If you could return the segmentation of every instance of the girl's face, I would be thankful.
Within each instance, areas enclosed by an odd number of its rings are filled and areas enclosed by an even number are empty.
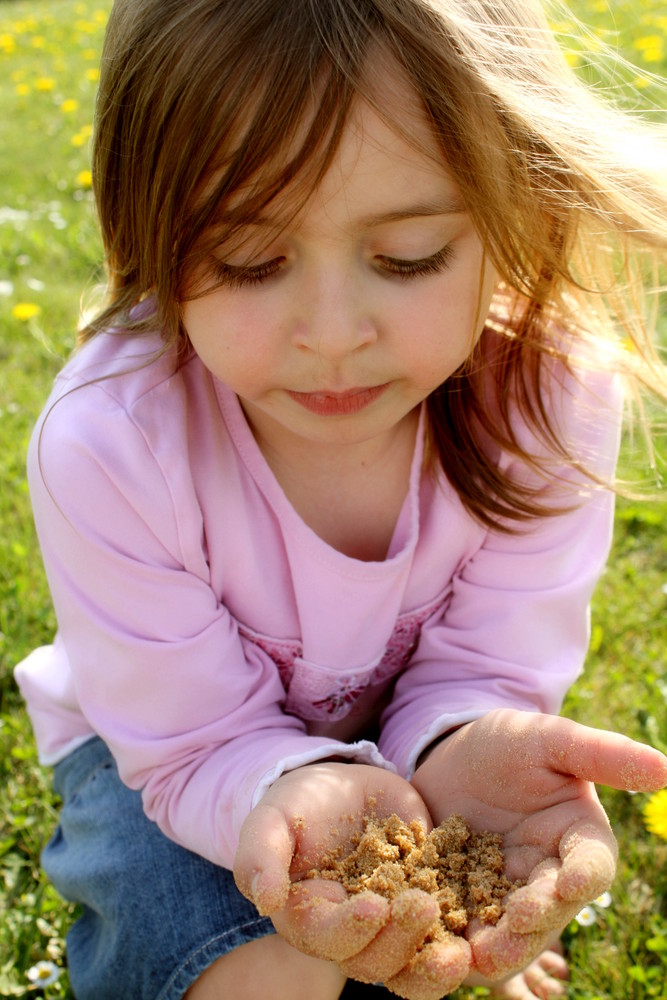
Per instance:
[[[407,84],[397,76],[391,94],[411,109],[416,137],[429,157],[404,140],[361,100],[356,104],[331,167],[297,216],[282,229],[281,211],[289,211],[289,200],[274,199],[268,215],[246,231],[241,244],[220,246],[211,261],[194,275],[194,280],[222,281],[213,291],[182,303],[183,322],[195,350],[209,370],[237,394],[260,445],[279,451],[294,445],[339,446],[388,441],[414,409],[463,363],[481,333],[496,281],[455,183],[438,154],[438,148]]]

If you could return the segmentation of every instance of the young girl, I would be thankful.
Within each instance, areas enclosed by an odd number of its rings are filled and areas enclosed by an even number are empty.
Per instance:
[[[104,49],[94,145],[94,183],[109,272],[107,300],[59,378],[32,440],[29,463],[35,517],[60,628],[52,646],[37,650],[17,668],[44,763],[52,764],[63,805],[60,825],[44,852],[44,866],[64,896],[84,905],[68,939],[71,982],[78,999],[337,998],[348,975],[415,999],[440,997],[471,976],[497,979],[496,996],[531,998],[564,993],[564,962],[547,946],[578,909],[612,882],[616,846],[591,782],[648,790],[667,783],[667,761],[658,753],[615,734],[587,730],[555,715],[585,656],[589,597],[609,551],[622,374],[661,390],[663,375],[638,309],[640,254],[667,247],[664,154],[646,130],[595,104],[571,75],[534,2],[510,0],[116,0]],[[337,883],[302,878],[331,849],[348,846],[367,815],[396,813],[430,827],[456,811],[476,827],[502,833],[509,877],[525,880],[496,927],[471,927],[466,938],[424,943],[439,909],[424,892],[390,903],[373,893],[349,898]]]

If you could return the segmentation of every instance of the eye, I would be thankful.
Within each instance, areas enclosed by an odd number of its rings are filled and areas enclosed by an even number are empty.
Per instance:
[[[454,252],[451,245],[447,245],[431,256],[414,260],[405,260],[381,255],[376,258],[383,272],[389,275],[405,279],[441,273],[450,265]]]
[[[233,265],[214,257],[211,260],[211,270],[216,283],[230,287],[240,287],[258,285],[278,272],[285,260],[283,256],[252,266]]]

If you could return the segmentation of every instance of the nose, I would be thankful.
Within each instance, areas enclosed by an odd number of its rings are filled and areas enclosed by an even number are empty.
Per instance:
[[[351,279],[342,278],[336,281],[330,274],[312,282],[303,297],[294,319],[292,342],[299,349],[311,351],[329,363],[339,363],[347,356],[374,343],[377,339],[377,328],[368,308]]]

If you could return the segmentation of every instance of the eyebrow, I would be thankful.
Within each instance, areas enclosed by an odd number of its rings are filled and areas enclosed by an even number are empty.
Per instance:
[[[402,208],[361,217],[357,223],[360,228],[370,229],[397,222],[420,218],[432,218],[466,213],[467,209],[462,199],[458,198],[453,198],[444,202],[436,201],[418,202]],[[260,215],[247,223],[247,227],[256,227],[280,231],[283,227],[279,221],[269,216]]]
[[[446,202],[434,202],[418,203],[388,212],[366,216],[360,221],[364,227],[371,228],[382,225],[416,218],[440,216],[465,213],[466,209],[462,200],[458,199]]]

